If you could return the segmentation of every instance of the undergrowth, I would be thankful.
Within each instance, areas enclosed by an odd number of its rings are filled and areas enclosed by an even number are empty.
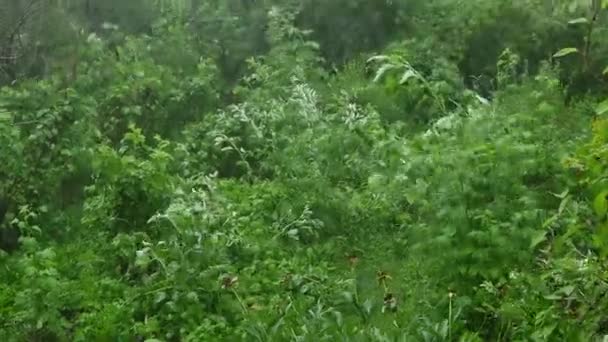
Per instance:
[[[0,340],[8,341],[600,341],[608,336],[607,268],[608,242],[606,165],[608,134],[605,71],[599,57],[605,52],[605,0],[573,3],[530,1],[514,4],[498,1],[393,1],[377,7],[364,1],[296,2],[259,3],[162,1],[134,12],[78,11],[79,6],[53,7],[53,15],[73,19],[73,58],[65,60],[63,52],[34,52],[20,63],[2,62],[5,85],[0,91],[0,204],[7,204],[0,242]],[[36,57],[55,61],[42,72],[31,65]],[[127,13],[136,13],[142,27],[125,24]],[[328,15],[339,7],[346,10],[335,22]],[[45,37],[32,23],[28,37]],[[362,29],[361,23],[374,23],[380,30]]]

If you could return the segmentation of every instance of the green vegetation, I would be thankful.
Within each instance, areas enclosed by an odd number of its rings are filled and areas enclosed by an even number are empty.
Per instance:
[[[98,1],[4,0],[0,10],[0,341],[29,341],[603,341],[608,336],[608,0],[329,0],[110,0]]]

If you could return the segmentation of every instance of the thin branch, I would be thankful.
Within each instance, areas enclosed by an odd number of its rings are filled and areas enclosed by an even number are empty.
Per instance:
[[[587,71],[589,69],[592,40],[592,37],[594,30],[596,24],[601,10],[601,4],[599,0],[592,0],[591,19],[588,25],[588,28],[586,36],[584,50],[583,54],[584,62],[584,71]]]
[[[35,3],[36,3],[40,0],[31,0],[29,4],[25,8],[24,12],[18,20],[13,28],[7,36],[7,39],[11,44],[14,38],[14,37],[21,29],[27,22],[28,18],[32,15],[34,11],[32,9]]]

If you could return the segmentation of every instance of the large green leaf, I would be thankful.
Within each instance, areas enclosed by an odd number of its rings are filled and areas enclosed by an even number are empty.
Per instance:
[[[568,24],[572,25],[583,24],[587,24],[589,23],[588,19],[584,17],[579,17],[581,18],[578,18],[568,21]]]
[[[540,232],[536,232],[532,237],[530,245],[530,248],[533,249],[541,243],[545,241],[546,241],[546,231],[538,231]]]
[[[599,103],[597,107],[596,108],[596,114],[601,115],[608,113],[608,100],[604,100],[603,102]]]
[[[578,53],[579,50],[578,49],[573,47],[568,47],[570,48],[565,48],[560,50],[553,55],[554,58],[558,58],[566,56],[574,53]]]
[[[373,80],[373,82],[377,82],[381,80],[387,72],[398,67],[392,64],[388,63],[383,65],[382,65],[377,72]]]
[[[409,69],[405,71],[401,78],[399,83],[401,84],[405,84],[410,78],[418,78],[417,73],[414,71],[410,69]]]
[[[605,190],[600,193],[595,197],[593,205],[594,210],[598,217],[604,217],[608,211],[608,202],[606,198],[608,195],[608,190]]]

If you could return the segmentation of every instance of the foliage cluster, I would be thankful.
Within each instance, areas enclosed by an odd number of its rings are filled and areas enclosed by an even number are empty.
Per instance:
[[[606,54],[607,1],[479,0],[386,1],[248,0],[71,1],[11,0],[0,9],[0,83],[0,207],[7,201],[9,210],[0,225],[0,341],[334,341],[595,341],[608,337],[607,261],[608,253],[608,115]]]

